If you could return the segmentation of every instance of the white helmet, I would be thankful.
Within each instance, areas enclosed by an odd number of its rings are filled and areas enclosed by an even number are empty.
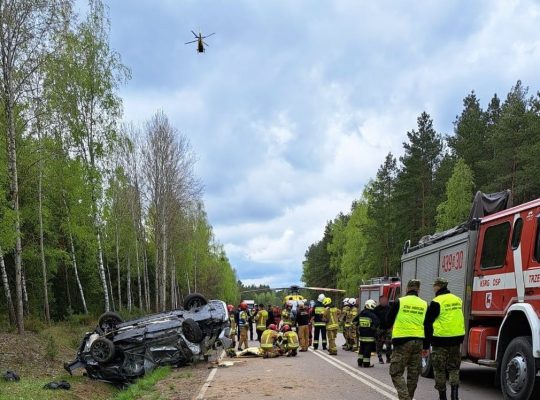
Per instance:
[[[322,302],[325,298],[326,296],[325,295],[321,293],[321,295],[320,293],[317,300],[320,302]]]
[[[345,298],[343,301],[343,304],[346,305],[349,303],[350,299],[349,298]]]
[[[375,309],[376,305],[376,304],[375,300],[371,299],[368,299],[365,303],[365,308],[371,310]]]
[[[356,299],[354,298],[350,298],[349,301],[349,305],[354,306],[356,305]]]

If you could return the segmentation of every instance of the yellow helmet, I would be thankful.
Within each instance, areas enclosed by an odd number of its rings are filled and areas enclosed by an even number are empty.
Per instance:
[[[327,297],[323,300],[322,304],[326,306],[331,304],[331,298]]]

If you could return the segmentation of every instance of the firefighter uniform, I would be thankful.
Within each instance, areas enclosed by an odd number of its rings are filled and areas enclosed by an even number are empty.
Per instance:
[[[353,320],[357,317],[358,313],[358,309],[354,303],[351,307],[349,312],[348,321],[346,321],[346,328],[349,324],[349,344],[348,348],[352,351],[357,351],[358,349],[357,329],[356,325],[353,325]],[[355,303],[355,301],[357,300],[353,299]]]
[[[432,348],[431,357],[435,381],[435,388],[439,393],[439,399],[446,400],[446,380],[447,372],[451,388],[451,400],[458,400],[459,374],[461,359],[460,347],[465,335],[464,315],[462,309],[462,300],[447,289],[448,282],[442,278],[437,278],[434,283],[435,297],[430,304],[426,315],[425,328],[428,341],[424,345],[424,349],[429,349],[430,343]]]
[[[249,316],[247,311],[245,310],[241,310],[239,314],[239,325],[240,335],[238,349],[240,351],[244,349],[248,348],[248,335],[249,327],[248,328],[249,321],[248,323]]]
[[[425,344],[424,322],[427,310],[427,303],[418,297],[418,293],[420,289],[420,281],[413,279],[408,282],[406,295],[395,302],[388,314],[388,325],[393,326],[392,335],[392,343],[394,347],[391,360],[389,371],[393,384],[397,391],[399,400],[413,400],[421,370],[422,349]],[[407,381],[403,377],[405,370],[407,370]]]
[[[308,350],[309,342],[309,311],[304,305],[300,305],[297,316],[298,332],[299,339],[301,350],[299,350],[304,352]]]
[[[324,319],[324,315],[325,309],[324,305],[319,301],[317,301],[314,306],[313,310],[312,321],[313,319],[314,333],[312,342],[314,350],[318,349],[319,343],[321,343],[324,351],[327,347],[327,340],[326,323]]]
[[[280,326],[282,326],[287,325],[292,326],[292,324],[291,313],[287,305],[282,309],[281,316]]]
[[[283,350],[285,354],[289,357],[290,356],[296,356],[299,346],[299,339],[297,333],[291,330],[286,332],[283,335]]]
[[[328,338],[328,350],[330,355],[337,355],[336,339],[339,326],[339,320],[340,310],[336,307],[330,305],[331,299],[326,297],[325,301],[327,306],[324,312],[324,318],[326,322],[326,330]]]
[[[236,346],[236,345],[237,325],[234,313],[230,313],[229,315],[230,331],[230,335],[229,337],[232,341],[232,346],[233,350]]]
[[[343,307],[342,308],[340,318],[340,326],[342,330],[345,343],[342,347],[343,350],[349,350],[349,348],[350,324],[347,324],[347,320],[349,316],[350,308],[349,304],[348,303],[348,298],[343,301],[345,302]]]
[[[371,355],[374,350],[375,352],[376,337],[376,333],[379,326],[379,320],[377,316],[373,311],[375,307],[375,300],[368,300],[366,303],[366,307],[359,313],[353,322],[358,328],[359,337],[358,366],[365,367],[372,367],[371,360]]]
[[[269,358],[278,357],[279,353],[276,348],[275,345],[276,340],[279,336],[278,332],[272,329],[266,329],[262,334],[261,338],[260,347],[262,352],[263,358]]]
[[[257,340],[260,342],[262,334],[266,329],[267,325],[268,316],[268,312],[265,310],[263,305],[260,305],[258,310],[254,317],[255,322],[256,324]]]

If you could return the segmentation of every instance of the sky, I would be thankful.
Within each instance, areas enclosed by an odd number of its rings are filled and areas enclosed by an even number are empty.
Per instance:
[[[416,128],[416,118],[425,110],[433,117],[435,128],[442,134],[452,134],[454,117],[461,112],[462,99],[473,89],[485,107],[495,92],[503,99],[519,78],[534,93],[540,89],[540,3],[536,1],[395,1],[237,0],[233,1],[177,0],[107,0],[111,25],[111,47],[121,55],[123,63],[131,69],[132,78],[121,90],[125,120],[141,124],[161,108],[180,132],[188,137],[197,156],[196,172],[204,185],[204,203],[217,240],[222,243],[242,282],[283,286],[300,283],[304,253],[310,244],[321,239],[326,222],[349,209],[353,200],[360,198],[364,185],[373,177],[388,151],[399,157],[407,131]],[[195,45],[183,44],[193,39],[191,31],[216,34],[207,40],[209,46],[205,54],[196,54]]]

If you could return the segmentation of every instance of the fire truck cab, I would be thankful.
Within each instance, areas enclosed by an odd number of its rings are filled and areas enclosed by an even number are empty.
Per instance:
[[[496,383],[500,384],[504,399],[532,399],[537,374],[540,369],[540,198],[522,205],[501,210],[486,216],[470,218],[468,222],[448,231],[425,238],[413,248],[407,242],[401,261],[401,277],[404,283],[413,278],[420,279],[422,283],[419,296],[430,303],[434,296],[432,284],[436,277],[447,278],[449,290],[463,299],[466,333],[461,355],[478,364],[496,368]],[[428,358],[423,360],[423,376],[431,375],[431,363]]]
[[[358,306],[361,310],[368,299],[372,299],[378,302],[381,296],[386,296],[391,303],[395,299],[400,297],[401,291],[401,283],[399,277],[379,277],[375,278],[372,278],[362,283],[359,288],[359,302]]]

